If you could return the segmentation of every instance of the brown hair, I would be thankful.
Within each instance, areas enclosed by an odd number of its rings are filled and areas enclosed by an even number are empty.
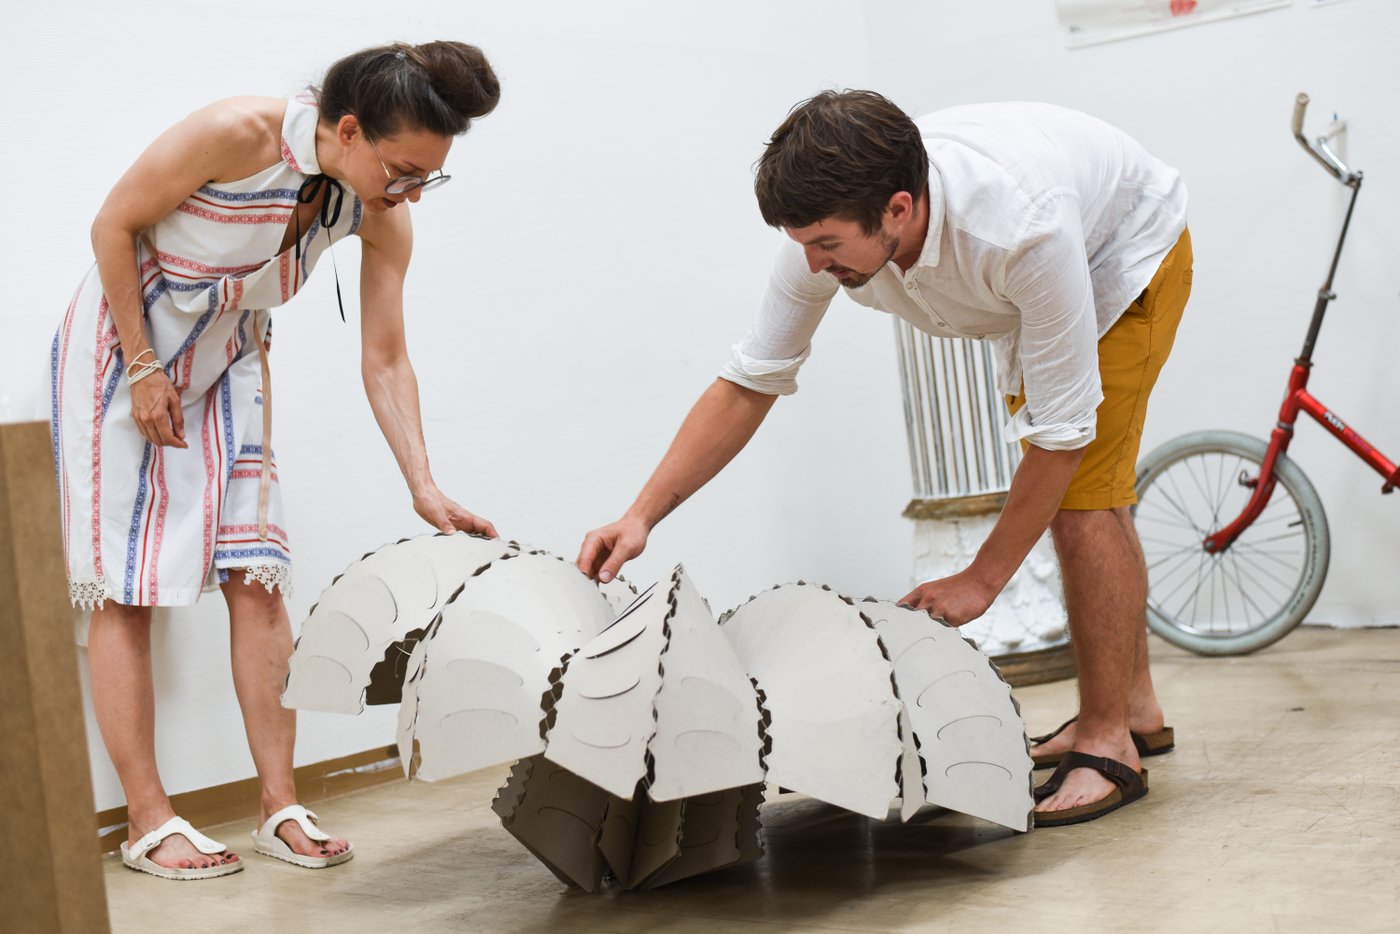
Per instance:
[[[858,222],[868,235],[880,229],[882,216],[892,194],[906,190],[917,198],[927,186],[928,159],[918,128],[907,115],[881,94],[867,90],[825,91],[795,106],[767,144],[758,164],[754,188],[764,221],[772,227],[804,227],[833,216]]]
[[[321,86],[315,90],[323,120],[335,122],[346,114],[353,114],[371,140],[395,134],[404,126],[452,137],[466,132],[472,119],[489,114],[499,102],[499,82],[484,54],[475,46],[453,41],[434,41],[415,46],[401,43],[365,49],[342,58],[330,67]]]

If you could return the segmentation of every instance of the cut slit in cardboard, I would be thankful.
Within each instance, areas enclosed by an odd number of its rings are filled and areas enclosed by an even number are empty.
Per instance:
[[[551,674],[559,664],[604,630],[614,619],[612,605],[585,576],[558,558],[539,552],[523,552],[503,556],[466,580],[415,648],[408,663],[398,726],[398,743],[407,776],[436,780],[544,752],[542,696],[551,689]]]
[[[426,535],[394,542],[364,556],[331,582],[303,624],[291,662],[288,684],[282,698],[283,705],[300,709],[359,714],[367,702],[398,703],[405,669],[400,660],[409,656],[420,633],[429,627],[468,577],[484,565],[521,550],[518,544],[461,533],[450,535]]]
[[[951,628],[917,611],[870,599],[858,603],[822,587],[800,583],[773,588],[716,620],[683,568],[639,595],[626,583],[601,590],[572,566],[545,553],[478,539],[465,549],[447,536],[426,536],[406,552],[418,559],[377,561],[369,574],[351,568],[328,588],[298,640],[284,703],[318,709],[356,708],[365,683],[327,679],[324,658],[365,680],[389,641],[422,631],[398,670],[403,681],[398,740],[408,775],[431,780],[516,759],[492,806],[508,831],[567,883],[596,892],[611,879],[626,888],[647,888],[759,858],[763,850],[758,812],[765,781],[880,819],[895,800],[905,821],[927,802],[1025,831],[1031,829],[1031,762],[1020,712],[992,663]],[[440,591],[460,574],[462,580],[445,601]],[[438,608],[431,622],[420,618],[424,606]]]

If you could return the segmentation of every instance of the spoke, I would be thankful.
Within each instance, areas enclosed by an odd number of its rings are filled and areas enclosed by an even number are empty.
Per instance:
[[[1218,559],[1209,562],[1209,579],[1210,587],[1209,592],[1210,596],[1209,607],[1209,620],[1213,630],[1215,625],[1216,615],[1215,607],[1216,587],[1216,574],[1219,564]]]
[[[1262,528],[1268,526],[1276,526],[1280,523],[1284,523],[1286,527],[1293,527],[1301,524],[1302,520],[1301,514],[1295,511],[1287,514],[1282,514],[1265,519],[1261,518],[1250,524],[1256,528]]]
[[[1267,619],[1267,614],[1252,597],[1241,578],[1241,574],[1238,564],[1238,557],[1232,553],[1228,558],[1230,564],[1234,565],[1236,585],[1239,593],[1246,624],[1253,629],[1252,622],[1249,617],[1249,609],[1252,605],[1259,616],[1261,623]]]
[[[1222,455],[1217,462],[1216,490],[1218,495],[1215,501],[1215,527],[1220,528],[1219,517],[1220,509],[1223,504],[1228,486],[1227,476],[1224,469],[1225,457]],[[1233,468],[1228,476],[1234,477]],[[1236,467],[1240,464],[1237,458]]]
[[[1208,497],[1208,501],[1212,503],[1212,528],[1221,528],[1220,514],[1226,499],[1230,491],[1230,478],[1235,477],[1235,472],[1242,462],[1240,457],[1236,456],[1235,465],[1227,472],[1225,468],[1226,454],[1219,454],[1216,466],[1216,476],[1212,482],[1209,476],[1205,477],[1206,483],[1211,486],[1212,492]],[[1202,463],[1202,471],[1204,475],[1208,465]]]
[[[1209,480],[1203,481],[1206,476],[1206,471],[1204,463],[1196,465],[1193,461],[1189,460],[1182,463],[1188,477],[1201,495],[1203,501],[1207,506],[1207,510],[1212,512],[1210,528],[1218,528],[1214,518],[1214,513],[1219,511],[1211,509],[1214,497],[1207,488]],[[1174,484],[1174,488],[1181,497],[1180,488]]]
[[[1199,550],[1203,550],[1200,542],[1190,542],[1184,545],[1180,545],[1176,543],[1160,542],[1150,539],[1141,539],[1146,543],[1160,544],[1173,549],[1158,557],[1155,552],[1151,556],[1157,559],[1149,567],[1154,566],[1162,561],[1167,560],[1174,556]]]
[[[1175,566],[1161,574],[1158,579],[1164,583],[1179,571],[1188,569],[1191,563],[1189,554],[1182,557]],[[1192,576],[1188,574],[1170,591],[1158,600],[1159,605],[1164,605],[1180,591],[1181,587],[1192,582]],[[1198,554],[1205,555],[1204,551]]]
[[[1195,452],[1172,463],[1153,478],[1134,512],[1149,574],[1149,601],[1156,612],[1184,629],[1216,634],[1249,632],[1267,623],[1287,602],[1300,585],[1307,558],[1305,548],[1311,532],[1292,489],[1277,481],[1268,502],[1225,553],[1213,554],[1204,550],[1203,541],[1209,530],[1217,530],[1240,513],[1258,489],[1238,483],[1239,476],[1258,478],[1259,461],[1237,450]]]
[[[1267,559],[1293,573],[1300,572],[1303,564],[1303,555],[1301,551],[1296,550],[1285,552],[1273,552],[1256,549],[1247,544],[1236,543],[1232,550],[1237,550],[1250,557]],[[1284,558],[1294,558],[1290,561]]]
[[[1230,595],[1234,587],[1228,573],[1227,561],[1223,555],[1216,563],[1222,583],[1221,589],[1223,609],[1227,630],[1233,633],[1234,629],[1231,618]]]
[[[1257,576],[1251,573],[1247,565],[1237,559],[1236,564],[1236,569],[1240,577],[1242,584],[1246,583],[1252,586],[1254,590],[1263,594],[1269,603],[1274,605],[1274,613],[1278,612],[1286,602],[1289,591],[1281,598],[1277,597],[1273,590],[1259,580]],[[1265,612],[1261,608],[1261,614]]]
[[[1196,616],[1193,598],[1200,592],[1202,574],[1208,554],[1202,551],[1196,574],[1196,587],[1188,594],[1187,601],[1183,602],[1182,606],[1174,616],[1180,616],[1181,610],[1184,610],[1188,602],[1193,602],[1192,623],[1194,624]]]
[[[1192,529],[1203,536],[1205,532],[1195,520],[1188,509],[1182,504],[1185,499],[1180,493],[1180,489],[1173,473],[1167,473],[1162,476],[1171,486],[1176,495],[1174,499],[1170,492],[1160,486],[1162,498],[1166,500],[1181,516]]]
[[[1260,574],[1274,581],[1286,589],[1286,592],[1291,594],[1296,587],[1296,583],[1284,579],[1271,572],[1268,568],[1257,561],[1252,560],[1252,556],[1242,551],[1239,555],[1239,560],[1247,564]]]
[[[1231,556],[1231,561],[1235,572],[1235,576],[1242,598],[1246,598],[1259,610],[1261,617],[1268,616],[1255,598],[1249,594],[1251,590],[1267,595],[1272,603],[1272,591],[1265,585],[1244,565],[1240,563],[1238,556]]]
[[[1308,537],[1308,533],[1299,528],[1297,532],[1287,532],[1281,535],[1271,535],[1266,538],[1254,539],[1250,539],[1249,545],[1255,548],[1267,542],[1287,542],[1288,539],[1301,538],[1304,542]]]
[[[1140,522],[1145,521],[1161,525],[1168,525],[1174,528],[1186,529],[1197,535],[1198,530],[1195,524],[1188,520],[1184,521],[1160,507],[1154,498],[1153,500],[1141,500],[1138,505],[1138,511],[1135,516],[1135,521]],[[1148,514],[1144,515],[1142,508],[1146,504],[1162,514],[1161,516]]]

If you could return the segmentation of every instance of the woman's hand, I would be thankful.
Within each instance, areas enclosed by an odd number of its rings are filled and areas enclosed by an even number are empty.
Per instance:
[[[184,437],[184,422],[179,393],[164,372],[154,372],[130,386],[132,402],[132,416],[142,436],[149,442],[157,445],[184,448],[189,447]]]
[[[472,513],[447,497],[435,487],[413,495],[413,505],[416,512],[427,522],[442,532],[449,533],[458,530],[482,535],[492,538],[499,538],[498,534],[491,522]]]

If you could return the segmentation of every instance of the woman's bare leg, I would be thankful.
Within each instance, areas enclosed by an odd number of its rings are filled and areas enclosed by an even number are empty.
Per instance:
[[[93,706],[104,743],[126,796],[129,828],[127,841],[132,844],[176,815],[157,771],[154,742],[155,711],[150,642],[151,608],[120,605],[110,600],[92,614],[88,643],[88,657]],[[205,868],[239,859],[229,851],[211,856],[199,852],[183,835],[172,835],[146,856],[166,868]]]
[[[293,755],[296,727],[296,712],[283,707],[279,699],[286,683],[293,646],[290,623],[280,592],[270,592],[258,581],[245,582],[245,571],[232,570],[222,588],[230,614],[231,651],[234,683],[243,716],[249,747],[261,784],[260,826],[275,812],[297,801],[293,772]],[[275,832],[297,853],[310,856],[332,856],[347,850],[349,843],[337,837],[320,844],[310,840],[294,821],[284,821]]]

